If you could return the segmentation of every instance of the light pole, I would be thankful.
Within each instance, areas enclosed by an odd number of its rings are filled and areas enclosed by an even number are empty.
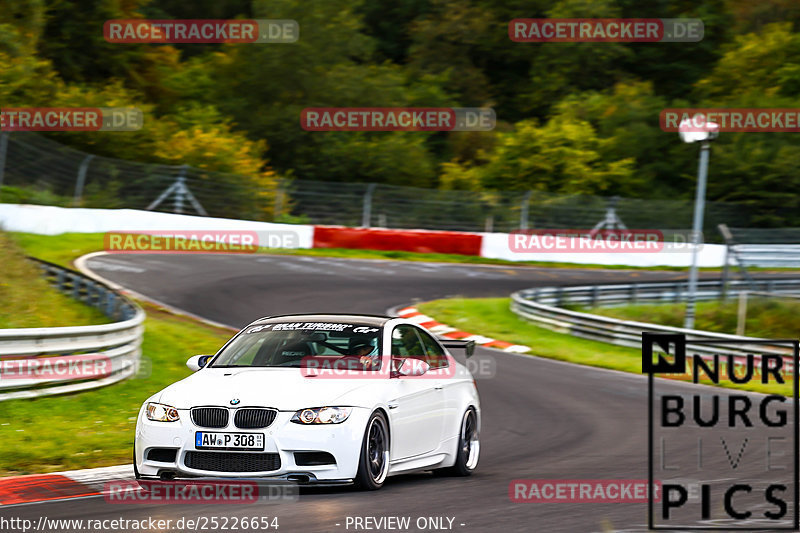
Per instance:
[[[682,140],[687,143],[701,142],[698,168],[698,181],[695,200],[691,241],[692,253],[686,309],[684,323],[684,328],[693,330],[695,322],[695,308],[698,273],[697,258],[702,232],[710,143],[718,137],[719,131],[718,124],[706,121],[704,116],[699,114],[690,119],[684,119],[679,126],[679,134]]]

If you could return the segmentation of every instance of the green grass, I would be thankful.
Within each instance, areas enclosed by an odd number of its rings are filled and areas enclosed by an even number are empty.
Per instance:
[[[800,314],[800,300],[775,298],[761,298],[749,297],[747,304],[747,319],[745,323],[745,335],[754,337],[794,339],[800,337],[800,325],[797,319]],[[580,310],[586,312],[610,317],[682,327],[684,318],[685,304],[639,304]],[[736,333],[738,301],[734,298],[726,302],[710,301],[697,303],[696,312],[696,329],[731,334]]]
[[[103,250],[103,234],[65,234],[52,236],[23,233],[9,233],[19,246],[29,255],[44,260],[67,267],[72,267],[72,262],[79,257],[86,254]]]
[[[420,312],[433,317],[438,321],[471,332],[509,342],[531,347],[533,355],[581,364],[631,372],[641,372],[641,353],[637,350],[578,338],[554,332],[531,324],[518,318],[509,308],[510,298],[456,298],[428,302],[416,305]]]
[[[207,326],[186,318],[176,316],[154,306],[144,304],[147,315],[143,345],[144,375],[96,390],[66,395],[0,402],[0,476],[16,475],[121,464],[130,461],[136,415],[141,404],[146,398],[169,384],[190,374],[185,362],[192,354],[213,353],[232,335],[230,331]],[[49,300],[38,292],[44,282],[36,269],[28,270],[24,259],[22,264],[3,262],[6,274],[12,277],[8,286],[0,285],[0,300],[5,306],[8,301],[3,291],[13,290],[18,313],[33,326],[33,319],[44,321],[42,325],[51,326],[50,315],[75,317],[64,310],[71,307],[86,307],[48,289],[48,294],[52,293],[64,300]],[[48,237],[14,234],[14,238],[27,254],[68,266],[75,257],[102,248],[102,239],[96,236],[75,235]],[[11,250],[15,243],[3,243],[2,250]],[[33,308],[22,307],[27,301]]]
[[[38,266],[25,257],[25,252],[7,235],[0,231],[0,264],[4,273],[0,277],[0,328],[21,328],[71,326],[108,323],[109,319],[98,310],[78,302],[60,293],[44,279]]]
[[[0,476],[18,475],[114,465],[130,462],[137,414],[142,402],[152,394],[191,373],[184,363],[191,355],[214,352],[231,336],[231,332],[202,325],[190,320],[172,315],[149,305],[144,305],[147,315],[143,349],[143,376],[134,378],[96,390],[66,395],[0,402]]]
[[[419,311],[441,322],[466,331],[517,344],[525,345],[532,348],[532,355],[574,363],[628,372],[641,373],[641,350],[629,348],[579,338],[542,328],[518,318],[510,309],[510,298],[482,298],[468,299],[456,298],[428,302],[415,305]],[[724,382],[725,386],[737,389],[786,394],[791,394],[792,383],[788,381],[778,389],[773,385],[762,386],[756,383],[741,385]]]

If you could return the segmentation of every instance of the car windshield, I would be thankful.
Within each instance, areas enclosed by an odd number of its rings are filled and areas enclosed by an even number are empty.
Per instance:
[[[218,368],[233,367],[297,367],[312,366],[322,361],[341,360],[348,363],[350,359],[354,364],[351,368],[368,371],[379,370],[381,365],[380,348],[381,328],[365,324],[351,323],[305,322],[292,322],[249,326],[228,345],[220,353],[209,366]]]

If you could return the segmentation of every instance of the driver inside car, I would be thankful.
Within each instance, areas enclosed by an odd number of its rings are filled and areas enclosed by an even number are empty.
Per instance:
[[[352,356],[359,357],[359,362],[363,365],[365,369],[369,369],[378,368],[380,365],[380,357],[377,353],[377,347],[367,343],[361,343],[359,344],[355,344],[350,350]]]

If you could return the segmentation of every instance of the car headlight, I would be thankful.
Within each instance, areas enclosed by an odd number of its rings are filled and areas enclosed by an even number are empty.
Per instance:
[[[291,419],[292,422],[305,425],[318,424],[337,424],[345,421],[349,416],[352,411],[352,407],[323,407],[321,408],[314,408],[304,409],[296,412]]]
[[[146,410],[146,415],[148,419],[152,421],[169,422],[179,421],[179,414],[177,409],[171,406],[152,402],[148,402]]]

